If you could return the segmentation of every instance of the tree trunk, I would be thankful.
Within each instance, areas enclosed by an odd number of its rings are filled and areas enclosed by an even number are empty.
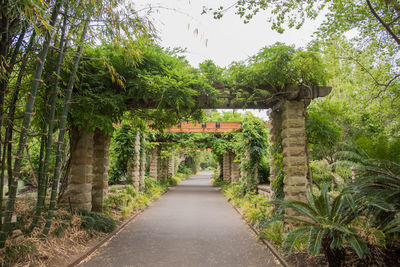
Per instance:
[[[6,68],[6,60],[8,52],[8,19],[5,13],[7,12],[8,1],[3,1],[1,5],[1,22],[0,31],[1,35],[0,42],[0,67],[2,70]],[[1,131],[3,119],[4,107],[4,102],[5,88],[4,84],[6,83],[6,76],[3,70],[0,74],[0,145],[2,140]],[[0,226],[1,224],[2,212],[3,192],[4,180],[4,176],[1,177],[0,202]],[[4,170],[4,166],[2,163],[1,169]],[[1,144],[0,146],[0,156],[1,154]]]
[[[27,134],[30,124],[36,95],[41,79],[44,64],[47,54],[53,30],[47,33],[44,41],[42,49],[37,60],[36,67],[27,101],[25,109],[24,117],[21,129],[17,151],[17,155],[15,158],[13,174],[15,174],[11,181],[11,185],[5,213],[5,217],[0,234],[0,248],[4,247],[11,225],[11,220],[14,209],[16,198],[19,174],[20,174],[21,166],[26,139]],[[56,22],[60,7],[63,0],[61,0],[56,2],[53,8],[50,22],[50,26],[53,28]]]
[[[41,167],[39,168],[38,183],[38,192],[36,208],[35,215],[31,224],[29,228],[29,233],[35,228],[40,217],[45,204],[45,200],[47,185],[47,174],[51,151],[51,147],[53,144],[53,139],[54,121],[56,106],[56,98],[58,87],[59,77],[64,56],[64,47],[67,24],[68,7],[66,7],[64,11],[64,18],[62,26],[61,33],[59,48],[59,53],[57,59],[57,63],[54,76],[55,76],[55,80],[50,95],[48,103],[50,107],[48,114],[48,119],[44,123],[42,141],[41,153],[45,154],[45,157]],[[47,136],[43,134],[47,131]],[[47,121],[49,124],[47,129]]]
[[[56,204],[57,190],[60,170],[62,149],[61,145],[63,144],[66,124],[70,101],[78,67],[86,35],[88,29],[88,25],[90,18],[89,14],[84,25],[78,49],[74,57],[74,63],[71,75],[66,90],[66,95],[64,101],[64,106],[60,122],[60,131],[59,133],[56,151],[56,161],[54,169],[54,175],[52,181],[52,188],[51,192],[50,203],[45,226],[43,230],[42,235],[47,235],[50,229],[51,224],[53,216],[53,212]]]
[[[329,236],[324,236],[322,240],[322,246],[324,253],[329,265],[329,267],[341,267],[343,262],[345,261],[345,253],[344,249],[334,248],[330,247],[332,240]]]

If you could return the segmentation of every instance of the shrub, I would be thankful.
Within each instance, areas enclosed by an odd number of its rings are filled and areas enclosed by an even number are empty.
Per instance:
[[[330,266],[340,266],[344,260],[345,256],[345,248],[348,244],[353,249],[361,259],[368,251],[366,244],[360,234],[358,229],[354,227],[353,222],[358,216],[362,208],[355,205],[355,203],[350,194],[340,194],[332,199],[328,192],[328,187],[327,185],[322,188],[320,195],[312,195],[307,189],[306,196],[307,202],[296,201],[292,200],[275,200],[270,203],[279,204],[286,209],[292,209],[301,216],[295,216],[283,215],[280,217],[275,217],[281,220],[286,219],[300,223],[301,225],[289,232],[285,240],[285,248],[289,254],[298,241],[305,238],[307,239],[307,252],[312,255],[318,255],[321,247]]]
[[[244,218],[250,223],[258,227],[260,222],[263,221],[270,212],[270,211],[267,206],[271,206],[267,203],[267,199],[262,195],[259,195],[254,193],[250,193],[245,195],[243,199],[242,204],[241,206]]]
[[[170,186],[174,186],[180,183],[181,181],[181,179],[179,177],[175,176],[167,180],[168,181],[168,185]]]
[[[82,219],[81,228],[87,230],[93,230],[106,233],[109,233],[116,229],[116,223],[112,218],[100,213],[92,212],[84,210],[81,210],[77,212]]]
[[[12,244],[6,247],[2,259],[0,257],[0,265],[3,266],[15,266],[17,261],[22,258],[26,257],[26,255],[30,254],[36,251],[37,249],[34,244],[30,241],[26,241],[18,244]]]
[[[229,184],[228,182],[219,177],[217,178],[212,178],[211,180],[211,184],[215,187],[221,187],[225,186]]]
[[[284,231],[284,226],[283,221],[274,221],[270,223],[264,224],[265,219],[259,223],[259,226],[261,230],[259,234],[259,238],[266,239],[270,241],[279,246],[283,244],[284,237],[283,239]]]

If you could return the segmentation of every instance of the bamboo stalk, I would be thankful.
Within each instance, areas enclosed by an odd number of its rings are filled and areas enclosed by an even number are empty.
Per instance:
[[[60,121],[60,129],[57,143],[56,148],[56,160],[52,182],[52,187],[49,207],[45,225],[42,234],[44,237],[48,234],[52,222],[54,207],[55,209],[58,184],[60,174],[60,170],[62,154],[62,146],[64,139],[65,130],[72,91],[73,87],[76,77],[76,75],[80,60],[84,43],[88,29],[88,25],[90,18],[89,14],[87,19],[85,22],[79,44],[78,49],[74,57],[74,62],[73,67],[66,90],[66,93],[64,101],[64,106]]]
[[[36,227],[41,214],[44,207],[46,191],[47,187],[47,174],[51,151],[51,147],[53,143],[54,120],[56,107],[56,96],[58,89],[59,77],[64,56],[64,52],[66,41],[66,35],[68,7],[66,7],[64,11],[64,18],[62,26],[61,33],[59,48],[59,53],[57,59],[57,63],[55,73],[55,79],[54,84],[50,93],[49,101],[48,102],[50,106],[50,111],[48,115],[48,125],[47,137],[43,135],[42,145],[46,145],[41,148],[41,153],[44,152],[45,156],[41,168],[39,168],[38,183],[38,194],[36,208],[34,217],[30,226],[28,230],[30,232]],[[43,132],[47,131],[47,124],[44,122]]]
[[[0,248],[3,248],[9,232],[11,228],[11,219],[14,211],[19,177],[20,175],[21,166],[26,139],[31,120],[37,91],[40,83],[45,60],[47,55],[52,34],[55,30],[53,28],[56,22],[60,7],[62,4],[63,0],[60,0],[55,3],[51,14],[50,25],[52,28],[46,35],[43,46],[38,58],[31,86],[31,89],[27,96],[27,101],[25,109],[24,117],[17,150],[17,154],[15,158],[13,172],[15,176],[11,179],[11,183],[4,221],[0,233]]]

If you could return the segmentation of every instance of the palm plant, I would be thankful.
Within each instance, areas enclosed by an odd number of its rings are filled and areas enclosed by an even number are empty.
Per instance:
[[[281,208],[290,209],[296,212],[299,216],[281,215],[280,219],[299,223],[298,227],[288,233],[285,240],[284,245],[288,253],[292,251],[294,246],[301,240],[307,240],[307,249],[309,254],[316,255],[320,253],[321,247],[330,266],[340,266],[345,258],[345,252],[344,248],[349,244],[361,259],[368,251],[368,247],[359,233],[358,230],[353,224],[362,208],[357,206],[350,194],[342,193],[332,198],[328,192],[328,187],[327,185],[322,188],[320,195],[314,195],[307,191],[306,194],[306,202],[291,200],[275,200],[270,203],[282,205]]]

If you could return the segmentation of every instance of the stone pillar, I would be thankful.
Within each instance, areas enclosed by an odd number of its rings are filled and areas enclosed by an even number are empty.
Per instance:
[[[280,110],[275,110],[270,113],[269,118],[270,116],[269,131],[269,141],[271,149],[272,152],[270,156],[270,181],[274,181],[273,180],[278,174],[280,166],[278,166],[280,163],[276,161],[275,157],[275,153],[281,153],[281,146],[280,142],[282,141],[281,139],[282,125],[282,115]]]
[[[169,163],[169,157],[161,157],[160,168],[160,178],[163,179],[168,179]]]
[[[175,157],[173,153],[172,155],[168,157],[167,161],[168,167],[167,166],[168,171],[167,176],[169,177],[167,178],[172,177],[175,175]]]
[[[140,174],[140,133],[139,130],[136,134],[134,147],[135,149],[134,148],[133,166],[133,170],[132,174],[133,178],[133,184],[135,188],[138,192],[139,188]]]
[[[67,187],[62,199],[62,202],[71,203],[72,208],[77,209],[82,209],[90,211],[92,208],[92,190],[93,168],[93,133],[90,133],[74,128],[71,131],[71,137],[72,141],[71,146],[71,164]]]
[[[97,211],[101,212],[103,208],[104,200],[104,196],[108,188],[108,181],[109,159],[109,154],[110,136],[105,134],[96,128],[93,140],[93,169],[92,192],[92,211]]]
[[[140,134],[138,131],[135,136],[134,151],[131,155],[128,155],[127,170],[127,174],[128,178],[127,179],[128,183],[132,183],[136,190],[139,190],[139,186],[140,174],[139,169],[140,171]]]
[[[230,154],[230,174],[231,182],[236,182],[240,177],[239,167],[239,163],[235,161],[235,155],[232,151]]]
[[[150,156],[149,161],[150,170],[149,171],[149,176],[155,179],[159,180],[160,178],[160,152],[158,148],[151,148],[149,152]]]
[[[139,187],[140,189],[144,189],[144,185],[146,166],[146,153],[144,144],[145,140],[144,136],[145,135],[141,134],[140,143],[141,141],[140,152],[140,161],[139,178],[140,176],[139,183]]]
[[[300,101],[286,101],[282,107],[282,135],[283,157],[284,175],[285,173],[284,186],[285,199],[304,201],[307,181],[306,175],[307,169],[305,134],[305,107],[304,100]]]
[[[223,180],[228,181],[230,181],[231,175],[230,170],[231,172],[230,161],[230,154],[231,153],[227,152],[223,154]]]

